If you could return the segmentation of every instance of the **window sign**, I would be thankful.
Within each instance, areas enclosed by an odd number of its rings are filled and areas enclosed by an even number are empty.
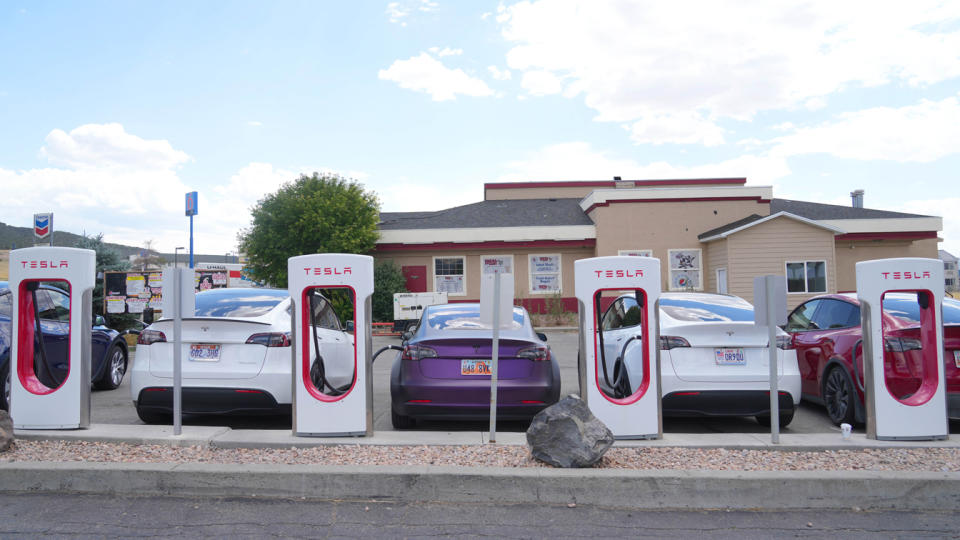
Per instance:
[[[670,279],[669,286],[670,290],[702,290],[702,262],[700,249],[672,249],[667,251],[669,251]]]
[[[533,294],[542,294],[559,293],[561,290],[561,256],[558,254],[544,255],[538,254],[529,256],[530,292]]]
[[[797,294],[822,293],[827,292],[826,279],[826,265],[825,261],[799,261],[799,262],[786,262],[787,292]]]
[[[434,260],[434,292],[445,292],[449,295],[462,296],[466,294],[465,283],[465,257],[436,257]]]
[[[644,249],[642,250],[619,250],[618,253],[619,256],[634,256],[649,257],[653,257],[653,251],[648,249]]]
[[[502,255],[500,256],[481,256],[482,270],[482,274],[491,274],[495,273],[504,274],[513,274],[513,255]]]

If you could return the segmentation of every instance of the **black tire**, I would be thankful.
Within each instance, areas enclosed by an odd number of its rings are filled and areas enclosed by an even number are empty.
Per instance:
[[[137,404],[136,411],[138,416],[145,424],[172,424],[172,414],[145,410],[138,405]]]
[[[409,429],[414,427],[416,422],[412,417],[407,416],[398,414],[392,407],[391,409],[391,421],[394,429],[399,430],[404,430]]]
[[[853,424],[855,419],[856,392],[850,379],[844,370],[839,367],[834,367],[828,371],[823,380],[821,394],[828,416],[833,423],[838,426],[844,423]]]
[[[104,363],[103,372],[101,376],[94,384],[94,388],[98,390],[112,390],[120,386],[127,369],[127,364],[128,360],[126,351],[119,344],[115,344],[110,347],[105,358]]]
[[[792,410],[787,413],[781,412],[779,415],[779,427],[783,428],[789,425],[792,421],[796,412]],[[767,427],[771,426],[771,416],[769,415],[760,415],[756,416],[756,420],[761,425]]]
[[[2,395],[0,395],[0,410],[9,411],[9,403],[11,391],[10,370],[10,365],[8,364],[7,368],[2,370],[0,374],[0,391],[2,391]]]

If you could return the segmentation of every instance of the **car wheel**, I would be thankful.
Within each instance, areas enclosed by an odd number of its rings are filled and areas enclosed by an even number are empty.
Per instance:
[[[0,380],[3,393],[0,402],[0,409],[9,411],[11,388],[10,371],[8,365],[8,369],[4,369],[0,375]]]
[[[823,383],[822,396],[830,420],[836,425],[844,423],[854,424],[856,394],[848,376],[841,368],[835,367],[827,373]]]
[[[99,390],[111,390],[117,388],[121,383],[125,374],[127,366],[127,355],[123,349],[118,345],[114,344],[110,349],[106,357],[106,365],[103,373],[99,380],[95,381],[95,388]]]
[[[392,407],[391,409],[391,421],[394,429],[401,430],[409,429],[415,426],[415,421],[412,417],[398,414]]]
[[[781,412],[779,415],[779,427],[783,428],[789,425],[792,421],[794,417],[795,411],[791,410],[790,412],[786,413]],[[771,424],[771,415],[759,415],[755,417],[759,424],[768,428]]]
[[[160,413],[153,411],[149,411],[145,410],[138,405],[137,405],[136,410],[138,417],[146,424],[172,424],[172,415],[167,413]]]

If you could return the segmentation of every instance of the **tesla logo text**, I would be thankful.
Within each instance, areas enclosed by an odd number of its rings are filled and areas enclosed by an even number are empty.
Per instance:
[[[903,280],[918,279],[931,278],[932,276],[929,271],[919,272],[913,272],[909,271],[903,272],[897,271],[895,272],[881,272],[881,275],[886,279]]]
[[[69,263],[65,260],[58,261],[49,260],[51,261],[43,260],[38,261],[21,261],[22,267],[35,269],[38,268],[44,269],[53,268],[69,268]]]
[[[613,278],[613,277],[622,278],[643,277],[643,271],[639,269],[637,270],[594,270],[598,278],[602,277]]]
[[[333,267],[315,267],[311,268],[305,268],[305,275],[345,275],[349,274],[352,275],[351,267],[345,267],[341,268]]]

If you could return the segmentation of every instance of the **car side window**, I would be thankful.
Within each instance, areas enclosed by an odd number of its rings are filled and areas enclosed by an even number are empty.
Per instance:
[[[341,327],[339,320],[329,301],[323,297],[318,295],[314,297],[313,324],[318,327],[340,331]]]
[[[70,305],[70,301],[69,297],[57,291],[45,290],[41,289],[36,292],[37,306],[40,319],[64,322],[69,322]]]
[[[850,303],[844,301],[832,299],[824,299],[819,308],[814,315],[813,322],[821,329],[838,329],[859,325],[859,308]]]
[[[815,312],[820,303],[820,300],[811,300],[795,308],[788,318],[788,322],[784,329],[789,332],[803,331],[817,329],[812,320]]]
[[[7,318],[12,318],[12,295],[9,291],[5,291],[0,294],[0,316],[3,316]]]
[[[639,325],[641,322],[641,309],[635,298],[623,298],[623,308],[624,310],[622,322],[622,327],[631,327]]]
[[[601,326],[604,331],[617,329],[623,326],[623,299],[618,298],[610,306],[605,313],[601,322]]]

